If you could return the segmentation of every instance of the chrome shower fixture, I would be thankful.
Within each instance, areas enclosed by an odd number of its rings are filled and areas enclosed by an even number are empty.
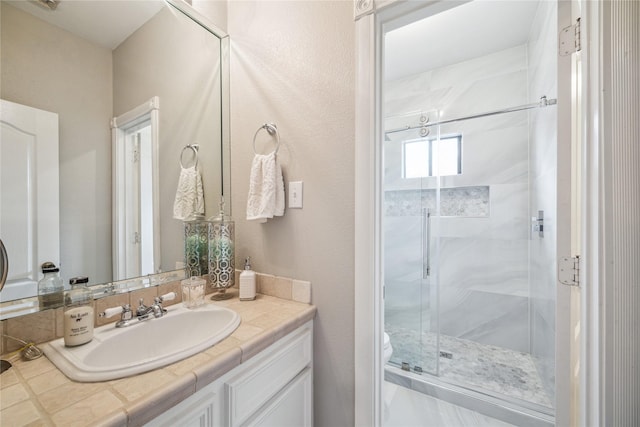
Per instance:
[[[52,11],[56,9],[61,0],[37,0],[36,3],[45,8]]]
[[[426,126],[429,122],[429,116],[424,114],[425,113],[421,113],[419,120],[422,127],[420,129],[419,133],[421,137],[425,137],[429,135],[430,131],[430,129]]]

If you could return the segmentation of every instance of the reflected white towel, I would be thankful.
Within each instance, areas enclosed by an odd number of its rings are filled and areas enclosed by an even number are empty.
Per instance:
[[[181,168],[174,204],[173,213],[173,218],[181,220],[185,220],[196,214],[200,214],[204,215],[205,211],[203,187],[201,175],[197,168],[195,166],[188,168]]]
[[[256,220],[260,222],[266,222],[267,219],[283,215],[285,206],[284,202],[285,198],[282,171],[275,152],[265,155],[256,154],[253,160],[250,175],[250,179],[249,192],[247,204],[247,220]]]

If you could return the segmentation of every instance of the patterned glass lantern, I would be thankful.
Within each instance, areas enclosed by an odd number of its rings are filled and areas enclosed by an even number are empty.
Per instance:
[[[200,215],[188,220],[184,222],[184,243],[185,265],[185,270],[187,277],[200,276],[208,273],[208,262],[209,244],[208,231],[209,221],[204,220],[204,216]]]
[[[234,296],[226,290],[235,284],[235,260],[234,243],[235,223],[230,217],[224,215],[223,206],[221,202],[221,211],[219,216],[209,220],[208,229],[208,236],[209,246],[208,259],[209,275],[211,286],[218,292],[211,297],[215,300],[220,300],[230,298]]]

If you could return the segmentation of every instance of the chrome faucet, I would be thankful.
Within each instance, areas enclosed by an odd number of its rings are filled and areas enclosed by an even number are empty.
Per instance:
[[[142,298],[139,299],[139,305],[136,311],[136,317],[141,321],[149,319],[151,314],[156,318],[160,318],[166,313],[166,309],[162,308],[162,301],[161,297],[154,297],[154,303],[150,306],[145,305]]]
[[[114,325],[118,328],[129,326],[131,323],[133,315],[131,308],[129,304],[125,304],[121,306],[105,309],[105,311],[98,314],[98,318],[99,317],[109,318],[121,313],[121,319]]]
[[[158,297],[154,297],[154,303],[150,306],[145,305],[142,298],[139,300],[139,304],[134,317],[133,312],[129,304],[126,304],[122,306],[110,308],[99,314],[99,317],[103,317],[108,318],[121,313],[121,319],[116,323],[115,327],[120,328],[129,326],[134,323],[136,323],[154,318],[160,318],[168,311],[161,306],[163,302],[175,299],[176,295],[173,291],[169,293]],[[134,318],[138,322],[133,322]]]

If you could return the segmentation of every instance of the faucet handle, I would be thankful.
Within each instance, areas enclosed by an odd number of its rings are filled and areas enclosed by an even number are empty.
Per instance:
[[[109,318],[124,312],[127,310],[131,310],[128,304],[126,304],[122,306],[109,308],[105,309],[105,311],[98,314],[99,317]]]
[[[170,292],[168,293],[157,297],[158,302],[162,303],[162,302],[174,300],[176,297],[176,293],[174,292]]]
[[[153,301],[157,304],[161,304],[166,301],[171,301],[175,299],[176,299],[176,293],[174,292],[170,292],[168,293],[154,298]]]

